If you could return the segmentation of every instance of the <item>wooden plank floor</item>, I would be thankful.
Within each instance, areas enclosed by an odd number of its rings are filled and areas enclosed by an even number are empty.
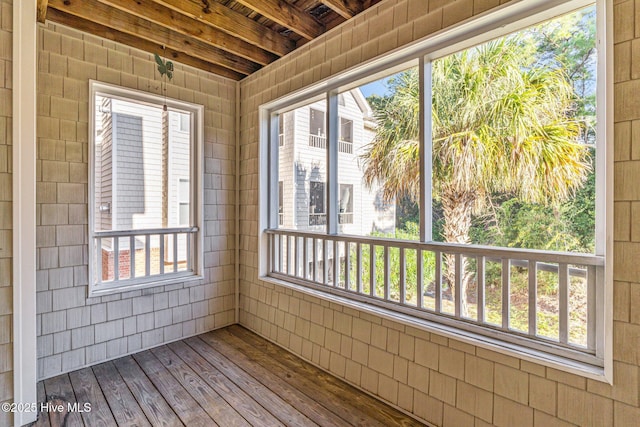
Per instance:
[[[239,326],[226,328],[46,380],[38,384],[38,400],[49,403],[50,411],[40,413],[37,421],[32,426],[60,427],[65,426],[285,426],[418,426],[422,424],[346,384]],[[69,403],[78,403],[75,411],[58,411]],[[84,404],[90,404],[91,410],[82,412],[77,409],[88,409]]]

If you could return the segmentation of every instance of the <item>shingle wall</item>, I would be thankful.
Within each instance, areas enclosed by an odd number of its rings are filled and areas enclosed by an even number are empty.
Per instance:
[[[615,426],[619,427],[636,425],[640,416],[639,366],[640,362],[640,187],[640,30],[640,3],[630,0],[614,1],[615,65],[615,162],[614,335],[614,387],[409,327],[295,291],[258,280],[258,109],[260,105],[483,11],[499,6],[497,0],[385,0],[357,17],[241,82],[240,237],[241,324],[251,329],[338,376],[435,425],[454,426]]]
[[[13,375],[12,296],[12,174],[12,89],[12,0],[0,0],[0,402],[11,401],[13,394]],[[10,414],[0,411],[0,425],[11,425]]]
[[[37,147],[37,290],[38,378],[45,378],[176,339],[234,323],[234,261],[233,257],[235,156],[235,82],[177,64],[172,81],[167,86],[167,96],[205,105],[204,183],[204,255],[205,279],[199,282],[177,283],[149,289],[87,299],[88,277],[88,123],[89,79],[161,94],[160,81],[152,55],[56,25],[39,27]]]

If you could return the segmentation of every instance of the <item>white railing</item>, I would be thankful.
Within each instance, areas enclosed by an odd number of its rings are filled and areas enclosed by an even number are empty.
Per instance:
[[[342,140],[338,140],[338,151],[341,152],[351,154],[353,153],[353,143],[349,141]]]
[[[316,148],[326,149],[326,137],[321,135],[309,134],[309,146]],[[338,151],[341,152],[351,154],[353,153],[353,143],[348,141],[340,140],[338,142]],[[281,142],[280,145],[284,145]]]
[[[309,146],[322,149],[326,148],[326,138],[325,136],[310,134],[309,137]]]
[[[193,258],[194,248],[194,235],[198,232],[198,227],[181,227],[179,228],[170,228],[115,231],[102,231],[93,233],[92,249],[95,261],[94,283],[98,286],[109,287],[115,287],[125,284],[143,283],[153,278],[161,275],[165,278],[175,278],[194,274]]]
[[[309,226],[326,225],[326,222],[327,218],[326,213],[310,213],[309,216]]]
[[[326,213],[309,213],[309,225],[312,226],[322,225],[326,225],[327,218]],[[338,218],[338,224],[353,224],[353,213],[339,213]],[[283,225],[282,220],[278,225]]]
[[[602,347],[602,310],[596,309],[603,304],[603,257],[592,255],[439,243],[425,243],[384,238],[326,234],[288,230],[267,230],[269,254],[269,276],[359,300],[509,343],[599,366],[603,364]]]

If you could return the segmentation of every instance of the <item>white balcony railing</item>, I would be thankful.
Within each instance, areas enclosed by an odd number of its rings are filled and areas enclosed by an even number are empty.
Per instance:
[[[326,138],[325,136],[310,134],[309,137],[309,146],[317,148],[325,149],[326,147]]]
[[[94,283],[101,288],[110,288],[128,284],[144,283],[158,276],[165,278],[188,276],[194,274],[193,262],[194,241],[193,237],[198,230],[197,226],[176,228],[150,229],[119,231],[102,231],[93,233],[93,240],[91,248],[95,260]]]
[[[508,343],[522,345],[537,351],[569,358],[595,366],[603,366],[602,341],[602,310],[596,309],[603,304],[604,258],[595,255],[562,253],[530,250],[458,245],[435,242],[429,243],[344,235],[335,235],[278,229],[267,230],[269,254],[269,276],[362,301]],[[555,288],[539,291],[538,284]]]
[[[326,137],[322,135],[309,134],[309,146],[315,148],[326,149]],[[340,140],[338,142],[338,151],[341,152],[351,154],[353,153],[353,143],[348,141]],[[284,145],[281,142],[280,145]]]
[[[309,213],[309,226],[326,225],[327,220],[326,213]],[[347,213],[339,213],[338,218],[338,224],[353,224],[353,213]],[[282,226],[284,222],[280,222],[279,225]]]
[[[338,143],[338,151],[341,152],[351,154],[353,153],[353,143],[349,141],[339,140]]]

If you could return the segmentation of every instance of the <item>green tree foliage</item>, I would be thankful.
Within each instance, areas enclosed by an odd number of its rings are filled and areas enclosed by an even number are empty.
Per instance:
[[[470,243],[473,214],[484,214],[496,196],[507,195],[519,203],[540,204],[540,209],[528,209],[528,220],[503,208],[502,217],[496,215],[495,219],[508,219],[518,227],[535,219],[535,211],[551,206],[555,208],[570,198],[586,181],[590,171],[589,150],[581,141],[581,126],[575,118],[575,93],[564,70],[530,53],[535,50],[529,38],[510,36],[434,61],[432,70],[433,176],[434,193],[442,208],[444,241],[455,243]],[[389,82],[391,95],[384,99],[376,99],[373,104],[378,125],[376,136],[362,157],[365,181],[370,185],[378,181],[382,186],[384,196],[389,200],[406,197],[416,202],[419,192],[418,136],[419,132],[419,85],[416,69],[395,75]],[[514,235],[507,235],[514,244],[531,244],[523,239],[527,229],[521,229]],[[453,259],[447,259],[445,277],[452,284],[454,274]],[[560,236],[552,226],[548,231],[555,237]],[[468,276],[463,279],[463,292],[469,280]]]

